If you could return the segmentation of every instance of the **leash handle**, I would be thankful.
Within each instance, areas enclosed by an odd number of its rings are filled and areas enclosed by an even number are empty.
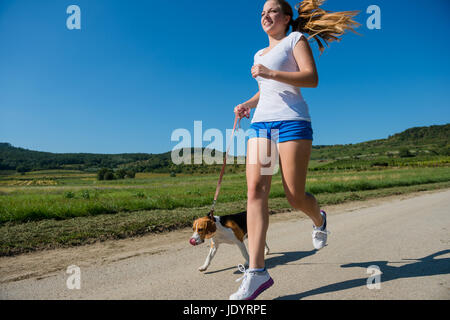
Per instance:
[[[234,124],[229,145],[228,145],[223,164],[221,169],[219,178],[216,189],[212,206],[210,213],[211,216],[213,217],[214,208],[219,194],[223,177],[226,164],[226,160],[231,146],[235,131],[238,120],[239,119],[239,123],[240,125],[240,120],[238,116],[236,113],[235,117]]]

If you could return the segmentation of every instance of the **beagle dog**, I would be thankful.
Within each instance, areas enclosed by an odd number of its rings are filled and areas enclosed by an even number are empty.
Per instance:
[[[189,241],[190,244],[194,246],[201,244],[207,239],[211,239],[211,247],[208,255],[203,265],[197,269],[200,271],[205,271],[210,264],[212,259],[216,253],[220,243],[237,245],[241,252],[245,260],[244,267],[248,267],[249,258],[244,241],[247,236],[247,230],[246,211],[239,213],[230,215],[218,216],[213,216],[210,211],[207,216],[196,219],[193,224],[193,234]],[[265,254],[269,255],[269,248],[266,242],[265,247]]]

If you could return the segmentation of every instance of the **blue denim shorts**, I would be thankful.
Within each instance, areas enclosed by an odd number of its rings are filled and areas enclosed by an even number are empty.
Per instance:
[[[258,137],[270,139],[277,143],[300,139],[313,140],[313,132],[310,121],[302,120],[290,120],[286,121],[260,122],[253,122],[249,128],[248,135],[248,139]]]

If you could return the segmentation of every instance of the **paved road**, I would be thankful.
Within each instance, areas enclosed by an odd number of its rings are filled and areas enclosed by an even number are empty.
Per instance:
[[[266,263],[275,284],[258,299],[450,299],[450,189],[406,198],[400,197],[378,202],[376,206],[348,208],[329,213],[328,227],[331,233],[328,246],[319,251],[313,250],[311,240],[311,222],[307,219],[298,219],[299,213],[281,219],[272,216],[268,236],[268,242],[272,253],[267,256]],[[31,276],[0,282],[0,298],[49,299],[225,299],[240,286],[234,280],[241,276],[236,267],[242,260],[238,248],[227,244],[221,247],[207,272],[203,273],[196,270],[203,262],[208,251],[208,245],[193,247],[188,244],[189,229],[153,238],[152,244],[147,251],[138,249],[145,237],[132,240],[137,251],[119,258],[101,263],[82,263],[84,249],[87,255],[89,249],[77,248],[78,255],[73,256],[73,264],[81,264],[81,290],[68,290],[66,284],[68,276],[63,268],[49,273],[41,272],[39,276]],[[382,272],[380,289],[367,289],[367,267],[377,265]],[[11,269],[17,258],[17,267],[21,266],[20,257],[0,259],[2,279],[6,279],[6,266]],[[33,255],[34,267],[39,269],[39,260],[57,259],[54,250]]]

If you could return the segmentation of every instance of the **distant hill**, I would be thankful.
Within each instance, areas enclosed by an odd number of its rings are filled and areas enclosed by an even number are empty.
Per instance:
[[[208,165],[204,163],[195,165],[174,165],[171,160],[171,152],[158,154],[136,153],[110,154],[76,153],[55,153],[30,150],[13,146],[9,143],[0,143],[0,170],[15,170],[20,172],[36,170],[57,169],[73,169],[93,172],[103,167],[110,168],[130,168],[138,172],[176,172],[199,173],[215,172],[220,169],[220,165]],[[449,139],[450,135],[450,124],[411,128],[383,139],[373,140],[356,144],[336,145],[321,145],[313,146],[311,160],[331,160],[351,158],[364,158],[380,156],[396,156],[403,152],[412,156],[423,155],[450,155]],[[243,165],[235,165],[229,167],[230,171],[243,169]],[[198,149],[192,149],[193,153],[201,151]]]
[[[33,170],[56,169],[74,169],[85,170],[89,168],[96,168],[103,167],[114,168],[120,165],[141,160],[145,160],[155,158],[160,159],[162,155],[156,155],[143,153],[105,154],[81,153],[55,153],[30,150],[18,147],[15,147],[8,143],[0,143],[0,170],[23,170],[28,171]]]
[[[400,133],[395,134],[385,139],[380,139],[354,144],[323,146],[313,146],[311,159],[337,159],[349,157],[363,157],[385,155],[396,155],[402,150],[408,149],[414,155],[450,155],[450,146],[449,142],[450,132],[450,124],[444,125],[435,125],[423,127],[416,127],[410,128]]]

